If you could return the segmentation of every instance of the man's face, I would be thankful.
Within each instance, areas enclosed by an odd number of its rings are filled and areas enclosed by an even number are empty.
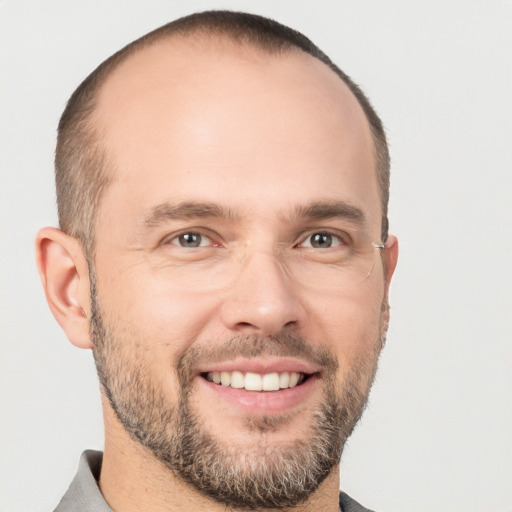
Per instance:
[[[321,63],[301,53],[273,56],[251,49],[199,47],[176,41],[157,45],[130,58],[111,77],[102,91],[96,120],[113,166],[112,181],[103,197],[96,226],[95,284],[92,329],[99,372],[112,404],[125,429],[178,474],[207,493],[228,504],[248,503],[239,490],[253,495],[253,506],[294,504],[309,495],[337,464],[343,444],[363,409],[374,374],[387,320],[384,306],[387,287],[380,255],[370,242],[379,242],[381,213],[370,130],[360,107],[339,78]],[[304,481],[304,493],[293,496],[293,487],[282,482],[261,497],[280,473]],[[214,491],[213,474],[221,475],[227,489]],[[239,482],[225,480],[235,473]]]

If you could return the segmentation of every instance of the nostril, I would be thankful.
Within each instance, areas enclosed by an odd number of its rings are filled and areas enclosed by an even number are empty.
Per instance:
[[[249,328],[256,329],[258,328],[254,325],[248,322],[238,322],[235,327],[237,329],[241,329],[243,330]]]

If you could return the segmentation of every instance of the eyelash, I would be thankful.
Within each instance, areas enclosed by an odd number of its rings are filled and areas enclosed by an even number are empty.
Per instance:
[[[210,241],[210,244],[196,246],[199,247],[206,247],[211,246],[211,243],[214,242],[212,235],[209,235],[199,230],[188,230],[180,233],[171,235],[167,237],[163,240],[162,245],[172,245],[176,246],[180,248],[186,249],[187,248],[182,246],[178,243],[173,243],[174,240],[178,241],[180,237],[187,235],[192,235],[199,236]],[[212,245],[215,246],[220,246],[220,243],[217,242]]]
[[[301,242],[295,245],[296,247],[302,245],[313,237],[319,235],[330,237],[338,241],[339,242],[329,247],[323,249],[329,249],[349,245],[348,235],[345,233],[342,234],[326,230],[320,230],[318,231],[310,232],[303,238]],[[313,242],[311,241],[309,246],[305,247],[312,250],[316,248],[312,246]]]
[[[181,236],[189,235],[200,236],[210,241],[210,243],[206,245],[198,245],[189,248],[211,247],[213,242],[213,247],[219,247],[223,244],[214,241],[214,237],[205,233],[200,230],[188,230],[180,233],[171,235],[163,240],[162,245],[173,245],[186,250],[187,248],[178,243],[172,243],[176,240],[177,242]],[[300,247],[312,237],[316,235],[323,235],[337,240],[338,244],[323,249],[329,249],[350,244],[350,237],[345,233],[339,233],[327,230],[318,230],[314,231],[310,231],[306,236],[301,236],[301,241],[295,244],[294,247]],[[311,245],[302,248],[313,249],[317,248],[312,246],[312,242],[311,241]],[[204,241],[205,240],[201,240],[200,244]]]

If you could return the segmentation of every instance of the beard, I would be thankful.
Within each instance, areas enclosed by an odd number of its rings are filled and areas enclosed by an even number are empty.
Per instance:
[[[179,391],[177,404],[170,404],[159,381],[153,377],[138,340],[123,338],[104,322],[96,295],[94,278],[91,283],[91,336],[94,347],[93,353],[102,389],[119,421],[132,438],[148,450],[175,475],[204,495],[231,508],[256,509],[292,507],[307,500],[339,463],[344,445],[364,411],[377,366],[382,340],[372,344],[370,351],[359,359],[346,376],[343,389],[339,390],[335,379],[338,368],[337,360],[327,348],[315,348],[300,336],[287,334],[269,337],[255,336],[240,336],[210,344],[208,348],[191,345],[176,362],[174,369],[178,377]],[[261,355],[300,357],[315,364],[321,371],[323,389],[322,396],[303,437],[276,446],[267,444],[266,437],[294,418],[286,415],[247,417],[246,426],[257,442],[241,447],[213,435],[197,413],[191,400],[194,391],[193,380],[197,375],[196,369],[200,363],[220,361],[237,357],[256,357]]]

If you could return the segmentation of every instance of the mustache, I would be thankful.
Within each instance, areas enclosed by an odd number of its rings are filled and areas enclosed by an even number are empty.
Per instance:
[[[315,347],[302,336],[295,334],[284,333],[273,336],[261,336],[256,334],[239,336],[235,336],[223,341],[212,342],[206,346],[193,344],[180,356],[175,365],[175,369],[180,377],[181,382],[189,381],[193,376],[198,366],[208,363],[214,363],[221,362],[227,359],[242,358],[255,358],[259,356],[293,357],[302,359],[312,364],[319,369],[326,377],[334,375],[339,366],[336,358],[327,347]]]

